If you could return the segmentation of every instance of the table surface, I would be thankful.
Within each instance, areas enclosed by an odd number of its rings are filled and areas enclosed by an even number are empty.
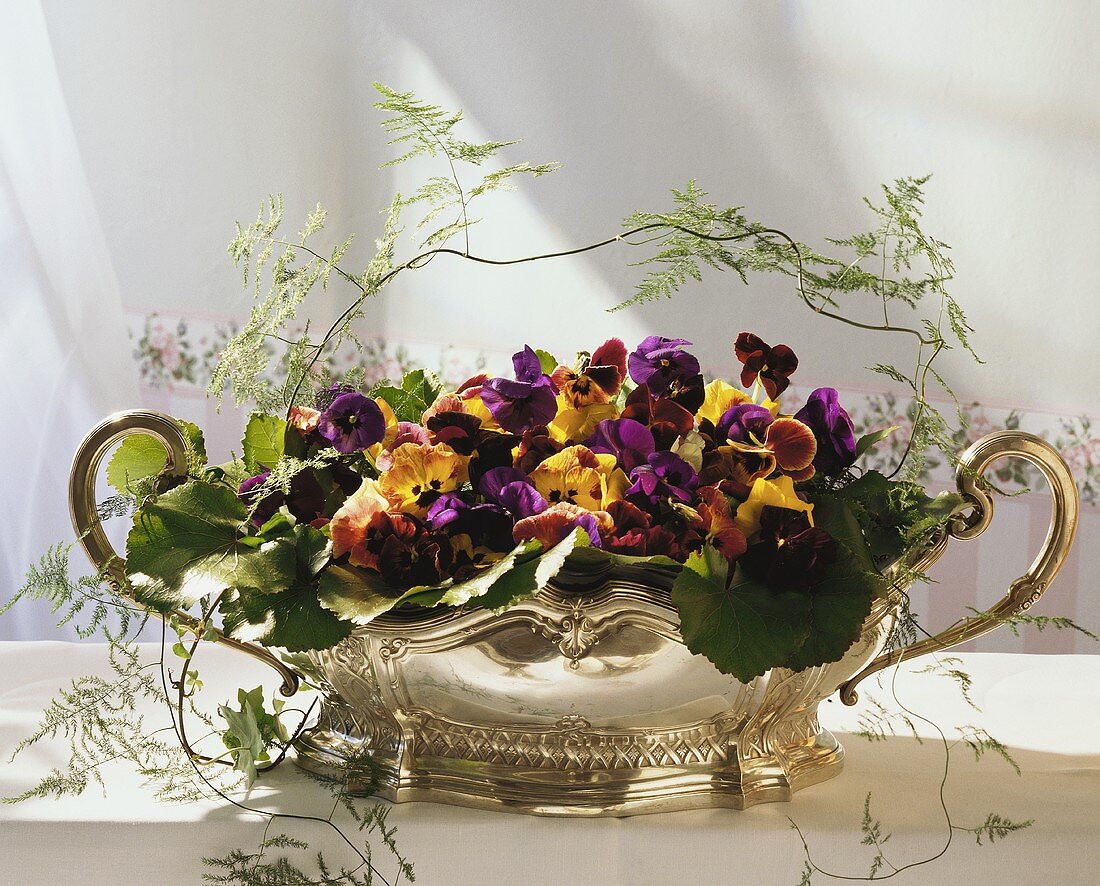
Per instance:
[[[746,811],[710,810],[596,820],[538,818],[419,803],[391,807],[399,848],[414,864],[419,885],[576,884],[797,884],[802,870],[801,844],[789,818],[803,829],[817,864],[838,874],[866,877],[874,851],[860,844],[864,799],[871,792],[873,813],[890,837],[888,858],[897,866],[938,853],[950,832],[938,796],[946,755],[933,723],[955,738],[964,724],[984,728],[1009,748],[1022,774],[991,753],[978,762],[966,744],[955,744],[943,797],[954,823],[964,828],[979,825],[991,811],[1014,820],[1035,819],[1031,827],[989,846],[958,830],[944,859],[903,873],[893,882],[913,884],[1097,884],[1100,874],[1100,656],[962,655],[959,667],[973,676],[972,699],[980,711],[968,706],[949,677],[914,673],[923,663],[898,670],[891,685],[867,685],[861,705],[850,709],[833,700],[821,706],[822,724],[838,733],[855,732],[871,695],[893,708],[904,703],[922,740],[908,733],[873,742],[853,734],[839,735],[847,750],[845,769],[838,778],[802,791],[792,803],[766,804]],[[184,805],[157,804],[133,772],[107,767],[108,795],[94,785],[80,797],[0,805],[0,884],[200,884],[203,855],[223,855],[232,848],[253,849],[261,837],[265,821],[229,806],[205,801]],[[0,797],[20,793],[68,757],[63,741],[38,746],[8,762],[12,747],[33,729],[52,694],[75,675],[105,672],[103,645],[46,643],[0,643]],[[248,802],[270,810],[328,813],[329,795],[288,764],[269,775],[253,790]],[[241,676],[240,658],[218,648],[207,653],[203,674],[210,703],[224,700]],[[325,838],[315,832],[296,832],[321,848]],[[149,646],[148,657],[155,662],[160,647]],[[814,884],[837,882],[816,874]]]

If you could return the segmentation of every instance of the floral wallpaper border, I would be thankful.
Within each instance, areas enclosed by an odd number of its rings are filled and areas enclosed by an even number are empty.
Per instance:
[[[148,313],[130,316],[130,333],[134,357],[142,384],[149,388],[197,397],[205,390],[218,353],[238,326],[232,321]],[[1063,453],[1078,479],[1083,504],[1100,506],[1100,428],[1089,415],[1061,416],[994,407],[972,402],[959,404],[965,428],[956,436],[960,450],[979,437],[998,429],[1023,429],[1048,439]],[[339,375],[358,368],[368,383],[399,376],[410,368],[427,367],[438,373],[448,385],[456,385],[477,372],[507,372],[511,353],[488,353],[435,342],[416,341],[394,344],[378,336],[365,339],[362,353],[350,347],[328,357],[329,368]],[[860,432],[892,425],[908,427],[908,400],[890,392],[871,394],[842,391],[842,399]],[[1016,459],[996,470],[996,481],[1007,492],[1020,492],[1041,481],[1036,469]],[[908,438],[902,429],[877,448],[869,466],[890,472],[904,451]],[[949,466],[931,457],[921,473],[923,481],[948,485],[951,481]],[[784,406],[792,412],[808,391],[795,385],[786,394]]]

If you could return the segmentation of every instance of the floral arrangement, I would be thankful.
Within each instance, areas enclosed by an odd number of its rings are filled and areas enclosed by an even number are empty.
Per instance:
[[[780,664],[798,669],[838,659],[855,639],[883,580],[876,568],[897,559],[916,523],[949,515],[958,497],[926,498],[915,485],[851,471],[858,457],[893,428],[855,438],[851,420],[831,388],[817,389],[794,416],[781,412],[781,399],[799,362],[793,350],[743,331],[732,346],[741,386],[704,378],[686,340],[650,335],[632,350],[613,338],[567,365],[527,345],[513,356],[514,378],[476,376],[447,392],[423,369],[364,392],[339,383],[315,392],[314,406],[293,406],[285,418],[258,412],[249,421],[239,460],[200,472],[175,489],[165,490],[139,508],[127,544],[127,571],[137,601],[165,610],[186,609],[211,592],[230,635],[294,651],[328,648],[377,616],[399,605],[504,607],[539,591],[564,567],[589,568],[601,562],[679,570],[672,593],[689,647],[744,681]],[[120,492],[148,482],[147,444],[135,441],[118,449],[109,474],[124,480]],[[271,472],[287,456],[304,465],[284,487]],[[854,509],[870,494],[895,505],[887,510]]]
[[[228,250],[257,296],[251,318],[226,343],[211,372],[210,392],[253,407],[237,456],[209,465],[201,429],[179,421],[187,446],[186,473],[168,477],[164,448],[150,436],[128,436],[111,457],[106,476],[118,495],[100,506],[99,520],[130,514],[123,587],[108,563],[94,577],[70,578],[67,545],[48,552],[1,614],[21,599],[48,599],[66,622],[91,611],[80,631],[106,639],[114,678],[83,677],[61,692],[20,750],[60,734],[70,737],[71,761],[18,798],[80,794],[105,760],[125,759],[174,800],[218,796],[269,821],[315,821],[334,828],[361,863],[338,873],[318,854],[319,879],[272,852],[306,845],[286,834],[264,839],[256,851],[207,860],[215,882],[375,882],[370,843],[358,848],[332,820],[338,808],[391,850],[398,880],[412,869],[397,850],[381,805],[364,811],[338,782],[330,817],[271,813],[230,794],[284,760],[291,742],[310,724],[311,706],[291,729],[282,699],[268,711],[260,687],[216,708],[220,721],[194,702],[203,684],[193,662],[200,644],[224,634],[274,649],[309,682],[308,651],[329,649],[395,607],[507,607],[574,573],[612,567],[661,572],[688,648],[743,681],[777,666],[797,670],[840,659],[856,639],[876,597],[915,577],[908,563],[964,504],[956,493],[929,497],[918,481],[930,452],[952,462],[958,435],[927,394],[943,382],[932,363],[949,346],[972,352],[966,315],[945,288],[954,271],[944,245],[920,230],[923,179],[903,179],[883,188],[884,206],[866,203],[877,221],[872,230],[829,240],[855,257],[824,256],[733,208],[719,208],[691,181],[665,213],[633,212],[614,236],[574,250],[502,260],[470,250],[471,206],[484,194],[553,171],[558,164],[521,163],[490,169],[472,183],[459,174],[487,163],[512,142],[471,143],[457,136],[458,115],[379,85],[385,128],[405,152],[391,163],[442,156],[451,175],[434,176],[410,196],[394,195],[375,253],[359,273],[344,266],[351,238],[322,253],[312,245],[326,218],[319,206],[295,239],[282,235],[283,201],[273,197],[250,225],[239,225]],[[818,388],[793,415],[782,404],[798,362],[794,349],[742,331],[729,349],[730,380],[705,380],[688,340],[653,335],[630,349],[615,337],[566,361],[526,344],[514,355],[512,377],[475,376],[449,390],[425,369],[368,384],[361,366],[339,373],[331,357],[347,348],[366,349],[355,330],[367,303],[396,277],[441,257],[498,265],[542,260],[602,247],[656,245],[635,293],[618,307],[670,297],[706,268],[782,275],[816,317],[904,337],[916,346],[915,372],[880,364],[870,368],[909,392],[907,435],[891,470],[873,470],[860,460],[898,428],[888,425],[856,431],[834,388]],[[173,675],[162,643],[158,678],[150,677],[135,641],[144,621],[131,602],[164,615],[182,663]],[[297,318],[308,294],[334,280],[352,285],[355,295],[323,337]],[[170,708],[179,747],[151,736],[133,707],[143,697]],[[226,749],[201,752],[185,738],[185,719],[200,718]],[[968,832],[993,840],[1029,824],[993,816]],[[408,211],[422,210],[414,255],[397,259]],[[851,295],[870,299],[881,322],[849,317],[840,304]],[[878,851],[871,878],[883,863],[878,824],[865,809],[864,842]],[[909,641],[920,626],[903,604],[894,639]],[[892,319],[899,311],[918,311],[927,297],[936,309],[907,326]],[[1071,622],[1024,615],[1013,622],[1076,628]],[[987,735],[969,743],[976,753],[1005,750]],[[867,735],[895,729],[884,707]],[[348,759],[346,773],[370,771],[370,759]],[[165,355],[162,371],[177,376],[179,355]],[[808,851],[803,885],[817,872]],[[159,349],[148,329],[140,348]]]

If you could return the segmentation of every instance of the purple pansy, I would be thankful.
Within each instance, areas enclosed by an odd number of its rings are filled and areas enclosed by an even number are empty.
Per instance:
[[[453,493],[444,493],[432,504],[426,515],[426,523],[432,530],[441,530],[446,527],[450,535],[464,534],[469,535],[474,546],[483,546],[499,551],[511,549],[513,520],[505,510],[496,504],[472,504],[460,495]]]
[[[730,440],[742,443],[751,443],[750,435],[754,436],[758,442],[762,441],[765,431],[775,418],[766,407],[750,403],[742,403],[730,407],[720,418],[716,429],[721,441]]]
[[[631,378],[639,385],[646,384],[654,396],[664,396],[674,382],[685,382],[700,373],[700,367],[697,358],[682,349],[692,343],[684,339],[672,339],[659,336],[649,336],[643,340],[628,357],[628,368]]]
[[[359,392],[347,392],[337,396],[323,412],[319,420],[318,431],[337,451],[346,454],[364,450],[383,440],[386,430],[386,422],[381,410],[373,400]]]
[[[592,452],[613,454],[627,474],[639,465],[647,463],[647,459],[656,449],[653,432],[643,424],[632,419],[605,419],[599,422],[595,431],[585,444]]]
[[[827,475],[837,475],[852,464],[856,457],[856,445],[853,422],[847,413],[839,404],[837,391],[832,388],[819,388],[811,393],[804,407],[794,417],[808,426],[817,441],[817,451],[813,461],[814,467],[821,473]]]
[[[487,471],[480,481],[478,489],[486,498],[502,507],[518,520],[540,513],[548,507],[547,501],[536,489],[527,475],[518,469],[510,467],[499,467]]]
[[[675,454],[665,451],[656,451],[649,456],[646,464],[635,467],[630,474],[632,484],[626,493],[627,499],[641,507],[654,507],[669,498],[674,498],[684,503],[690,503],[698,483],[698,477],[692,466]]]
[[[294,475],[290,482],[289,496],[277,489],[266,494],[257,502],[260,487],[269,477],[271,471],[265,471],[242,482],[238,490],[238,496],[245,505],[251,509],[255,504],[251,520],[255,526],[260,527],[270,519],[285,504],[290,512],[296,519],[309,522],[323,515],[325,506],[325,495],[312,470],[305,470]]]
[[[557,413],[556,390],[550,377],[543,372],[537,354],[528,345],[524,350],[513,355],[513,363],[516,379],[494,378],[484,383],[480,393],[481,399],[499,425],[506,430],[518,434],[534,426],[548,424]]]

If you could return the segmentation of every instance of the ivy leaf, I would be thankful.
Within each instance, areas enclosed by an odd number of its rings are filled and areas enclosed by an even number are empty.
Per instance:
[[[242,443],[244,461],[249,471],[254,475],[275,467],[284,452],[285,420],[277,417],[255,412],[249,418]]]
[[[217,593],[228,587],[252,586],[263,587],[295,574],[295,547],[275,541],[259,546],[246,542],[247,510],[232,490],[222,485],[193,480],[157,497],[140,509],[127,538],[127,574],[136,600],[160,611],[189,607],[206,594]]]
[[[218,710],[229,726],[229,730],[222,736],[226,746],[231,749],[234,762],[234,768],[244,773],[248,786],[252,785],[257,777],[256,762],[265,762],[267,758],[259,726],[253,708],[246,702],[238,712],[226,705],[220,706]]]
[[[694,553],[673,583],[672,600],[680,614],[680,632],[689,651],[706,656],[718,670],[746,682],[785,662],[802,645],[809,633],[809,599],[807,595],[791,591],[777,592],[746,577],[738,567],[728,587],[716,579],[721,573],[712,574],[714,566],[706,563],[706,553]]]
[[[894,432],[900,429],[900,426],[892,426],[861,436],[856,443],[856,457],[857,459],[879,442],[885,439]]]

